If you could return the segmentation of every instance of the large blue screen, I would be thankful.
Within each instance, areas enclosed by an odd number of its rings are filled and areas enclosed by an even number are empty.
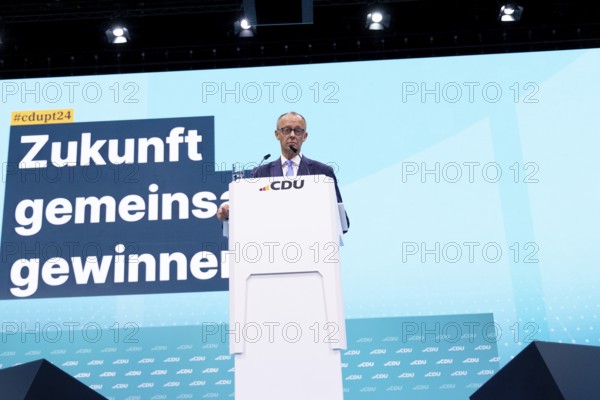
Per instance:
[[[349,348],[343,358],[347,399],[392,398],[401,390],[408,399],[446,398],[464,399],[533,340],[599,345],[598,316],[600,285],[597,253],[600,192],[598,180],[600,52],[596,49],[454,57],[0,81],[0,141],[2,228],[0,367],[5,367],[45,357],[111,399],[228,397],[234,392],[226,339],[212,333],[228,321],[227,271],[219,263],[225,244],[215,212],[226,196],[233,164],[251,169],[267,154],[280,155],[274,131],[277,116],[295,110],[306,117],[308,135],[303,154],[334,166],[351,224],[340,253]]]

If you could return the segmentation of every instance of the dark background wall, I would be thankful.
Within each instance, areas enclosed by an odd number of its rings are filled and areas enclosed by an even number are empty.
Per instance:
[[[524,9],[521,21],[507,24],[498,21],[499,0],[457,0],[451,1],[413,0],[390,0],[377,2],[345,0],[313,0],[314,23],[303,25],[260,26],[254,38],[239,38],[234,35],[233,23],[244,12],[243,0],[165,1],[120,1],[106,0],[86,1],[52,0],[44,1],[26,0],[22,1],[3,1],[0,5],[0,78],[16,78],[215,68],[420,57],[566,49],[596,47],[600,42],[600,6],[597,2],[556,0],[548,1],[521,1]],[[371,5],[379,5],[392,15],[389,30],[376,32],[365,30],[365,15]],[[112,21],[127,21],[133,39],[130,43],[117,46],[107,44],[104,33]]]

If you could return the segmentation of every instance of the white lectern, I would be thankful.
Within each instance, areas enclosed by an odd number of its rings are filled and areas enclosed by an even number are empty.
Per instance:
[[[343,400],[343,388],[340,349],[346,349],[346,337],[339,262],[339,248],[342,233],[333,180],[323,175],[315,175],[286,179],[281,177],[236,180],[229,185],[230,218],[229,228],[230,353],[234,354],[235,368],[235,400]]]

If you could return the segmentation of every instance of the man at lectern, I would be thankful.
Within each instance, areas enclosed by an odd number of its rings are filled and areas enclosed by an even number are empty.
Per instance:
[[[281,157],[267,164],[261,165],[253,170],[252,177],[258,178],[269,177],[295,177],[299,175],[324,175],[334,179],[337,201],[338,203],[342,203],[342,198],[334,171],[332,167],[323,163],[308,158],[303,155],[301,151],[302,147],[308,136],[306,120],[301,114],[294,112],[289,112],[281,115],[277,120],[276,129],[274,133],[276,139],[280,142],[281,152]],[[222,221],[229,219],[229,205],[226,203],[219,207],[217,214],[217,218]],[[346,221],[349,228],[350,223],[346,213]]]

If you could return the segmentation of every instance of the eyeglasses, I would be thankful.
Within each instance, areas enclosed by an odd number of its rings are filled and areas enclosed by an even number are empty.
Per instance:
[[[305,133],[305,129],[298,127],[292,128],[288,126],[282,128],[278,128],[278,130],[282,132],[284,136],[290,135],[293,131],[297,137],[298,136],[301,135]]]

